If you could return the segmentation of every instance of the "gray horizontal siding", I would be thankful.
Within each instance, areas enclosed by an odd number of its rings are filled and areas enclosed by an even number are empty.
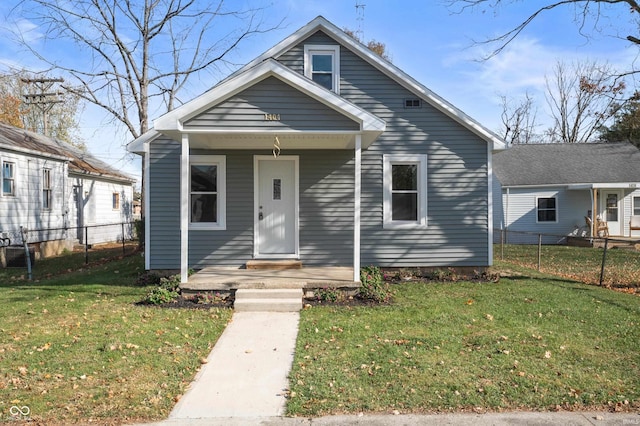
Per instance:
[[[346,151],[300,151],[300,256],[305,265],[338,265],[347,266],[353,264],[354,165],[352,150]]]
[[[189,265],[196,268],[201,268],[207,266],[241,266],[253,257],[253,151],[217,151],[193,150],[190,154],[207,155],[226,155],[226,230],[190,230],[189,235]]]
[[[300,225],[300,258],[305,265],[352,265],[353,253],[353,164],[351,151],[305,151],[287,151],[285,155],[299,155]],[[212,231],[192,230],[189,234],[189,265],[196,268],[208,266],[241,266],[253,257],[253,222],[254,218],[253,191],[253,155],[271,155],[269,151],[218,151],[193,150],[191,154],[212,155],[225,155],[227,163],[227,229],[223,231]]]
[[[362,186],[361,263],[385,266],[483,266],[489,264],[488,233],[489,216],[486,142],[435,108],[424,102],[421,109],[404,109],[404,99],[417,97],[342,46],[341,53],[340,96],[386,121],[386,131],[362,154]],[[382,182],[383,154],[428,154],[427,173],[428,177],[427,200],[428,225],[426,229],[404,230],[383,229]],[[298,72],[303,73],[303,53],[305,44],[336,44],[331,38],[319,31],[277,58],[280,62]]]
[[[187,121],[185,125],[185,129],[193,129],[202,127],[233,130],[267,130],[282,129],[305,130],[359,130],[359,124],[286,84],[277,78],[270,77],[262,81],[201,114]],[[265,121],[265,114],[278,114],[280,119],[272,121]]]
[[[181,147],[179,143],[168,139],[159,138],[150,143],[149,158],[149,181],[145,184],[151,200],[148,213],[150,246],[145,249],[149,251],[150,269],[178,269],[180,265],[179,249],[180,245],[180,159]]]

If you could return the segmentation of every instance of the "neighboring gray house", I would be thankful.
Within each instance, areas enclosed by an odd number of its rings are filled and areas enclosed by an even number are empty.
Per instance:
[[[146,269],[180,269],[183,283],[187,281],[187,269],[214,266],[242,267],[251,259],[298,259],[311,266],[353,266],[354,281],[359,281],[360,264],[388,267],[436,266],[486,266],[492,263],[491,157],[493,149],[504,147],[501,139],[320,16],[199,97],[155,120],[151,130],[129,144],[129,151],[145,155]]]
[[[515,145],[494,156],[494,226],[498,229],[553,234],[542,238],[544,244],[563,243],[567,235],[585,236],[596,235],[596,231],[588,227],[586,218],[590,219],[592,225],[596,225],[599,220],[606,223],[610,236],[640,236],[640,230],[630,230],[629,224],[632,215],[640,216],[640,151],[633,145],[626,143],[589,143],[585,144],[541,144]],[[539,237],[508,233],[510,243],[537,243]],[[497,242],[501,234],[495,231],[494,236]]]
[[[135,180],[112,168],[89,154],[63,142],[0,122],[0,188],[0,233],[9,237],[14,245],[21,243],[20,226],[28,230],[28,242],[36,245],[43,256],[55,254],[77,242],[84,242],[83,226],[131,222],[132,214],[133,184]],[[90,229],[88,242],[92,244],[122,239],[122,226],[104,226]],[[132,227],[126,227],[125,237],[130,237]]]

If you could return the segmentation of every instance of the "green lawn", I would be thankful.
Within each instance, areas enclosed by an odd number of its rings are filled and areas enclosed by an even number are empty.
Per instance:
[[[88,423],[109,424],[165,418],[196,372],[223,330],[231,315],[229,309],[195,310],[165,309],[133,305],[150,289],[135,286],[134,281],[143,268],[143,259],[137,255],[106,263],[105,257],[94,266],[87,267],[73,255],[37,262],[33,273],[38,279],[32,283],[18,277],[25,271],[0,269],[0,422],[10,419],[9,410],[11,406],[29,406],[32,418],[50,424]],[[59,269],[72,271],[60,276]]]
[[[541,271],[587,283],[599,283],[603,254],[603,248],[573,247],[558,245],[547,245],[541,247]],[[605,271],[603,284],[614,287],[623,287],[640,290],[640,251],[625,249],[614,248],[608,249],[605,267]],[[521,265],[532,268],[537,268],[538,258],[538,245],[512,245],[505,245],[503,250],[499,244],[495,246],[495,258],[499,261],[504,255],[504,262]]]
[[[312,307],[302,312],[295,359],[291,377],[291,398],[288,405],[289,415],[308,416],[343,413],[399,411],[403,413],[433,411],[476,410],[520,410],[579,409],[613,407],[620,409],[640,408],[640,297],[546,276],[535,278],[525,276],[502,280],[496,284],[463,282],[443,284],[411,283],[396,285],[396,303],[390,306],[370,307]]]

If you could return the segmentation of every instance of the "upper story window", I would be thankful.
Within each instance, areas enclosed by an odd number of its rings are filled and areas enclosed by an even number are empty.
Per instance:
[[[426,155],[383,155],[383,199],[384,205],[383,209],[384,223],[384,228],[415,228],[427,225],[427,184],[426,180],[427,159]]]
[[[304,45],[304,75],[331,91],[339,94],[339,69],[340,47],[337,45]]]
[[[537,211],[537,222],[557,222],[557,199],[554,197],[538,197],[536,201]]]
[[[15,196],[15,163],[3,161],[2,164],[2,196]]]
[[[42,200],[42,205],[43,209],[47,210],[51,209],[52,205],[52,186],[51,173],[51,169],[43,168],[42,195],[43,199]]]

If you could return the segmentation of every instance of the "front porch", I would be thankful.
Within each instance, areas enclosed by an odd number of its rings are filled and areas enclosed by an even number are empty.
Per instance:
[[[360,283],[354,281],[354,270],[350,267],[305,267],[298,269],[275,270],[259,269],[248,269],[217,267],[207,267],[190,276],[187,282],[183,282],[180,287],[184,295],[209,292],[220,293],[226,295],[234,295],[237,289],[302,289],[304,297],[310,297],[314,289],[323,288],[335,288],[352,294],[359,288]]]

